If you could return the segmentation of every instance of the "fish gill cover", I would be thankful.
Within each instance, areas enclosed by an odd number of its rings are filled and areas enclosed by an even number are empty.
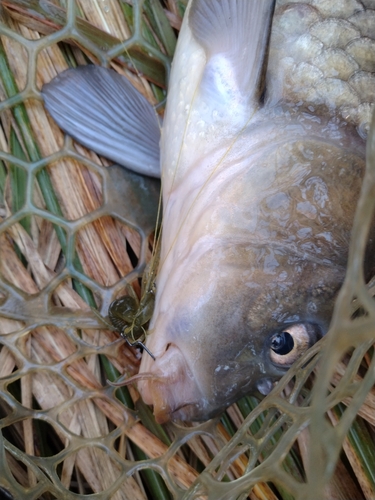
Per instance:
[[[375,333],[374,282],[365,283],[362,270],[375,201],[375,127],[368,132],[372,109],[375,62],[374,2],[357,0],[296,2],[277,1],[278,22],[275,41],[291,36],[294,52],[282,57],[271,50],[270,61],[280,58],[282,70],[271,79],[277,94],[280,74],[288,75],[286,87],[307,105],[337,107],[342,117],[357,127],[360,137],[368,134],[366,174],[352,234],[347,275],[335,307],[330,332],[304,355],[263,400],[248,395],[229,408],[221,417],[202,424],[174,423],[159,426],[133,386],[116,388],[106,382],[138,373],[139,353],[130,348],[91,311],[96,307],[104,317],[111,302],[131,286],[139,297],[141,275],[153,248],[159,187],[157,181],[108,166],[108,162],[64,136],[44,109],[40,87],[67,68],[90,63],[108,65],[127,77],[153,105],[164,100],[171,59],[185,6],[184,0],[130,2],[102,0],[78,1],[1,1],[0,90],[1,94],[0,163],[1,226],[0,267],[0,494],[6,498],[40,499],[85,497],[106,499],[183,498],[247,498],[256,499],[375,498],[374,410],[375,406],[373,345]],[[288,25],[297,29],[288,34]]]

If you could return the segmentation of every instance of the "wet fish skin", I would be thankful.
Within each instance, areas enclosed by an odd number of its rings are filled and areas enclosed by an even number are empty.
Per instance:
[[[275,6],[269,0],[192,0],[185,18],[173,64],[166,114],[161,136],[161,157],[164,214],[161,261],[157,283],[156,305],[146,346],[157,358],[142,357],[141,373],[153,373],[156,379],[140,381],[139,388],[145,401],[153,405],[156,418],[160,423],[169,419],[199,420],[212,417],[242,395],[258,390],[267,393],[292,362],[327,331],[335,297],[344,277],[350,231],[364,168],[365,136],[374,100],[374,25],[366,21],[374,16],[375,0],[314,0],[302,2],[278,0]],[[92,137],[102,146],[99,152],[117,161],[123,155],[123,165],[142,171],[147,164],[153,176],[157,171],[158,122],[150,110],[140,112],[146,103],[132,93],[136,106],[130,108],[112,94],[128,92],[118,76],[103,68],[87,67],[66,72],[44,89],[46,105],[61,127],[81,142],[93,148]],[[296,352],[275,355],[274,342],[284,330],[295,339]],[[127,140],[121,150],[120,143],[117,138],[120,128],[126,128]],[[273,16],[271,37],[267,48],[271,12]],[[142,134],[146,135],[148,148],[143,147]],[[99,137],[106,131],[104,145]]]
[[[156,305],[147,346],[156,355],[156,362],[143,357],[140,372],[156,374],[157,378],[138,383],[144,401],[153,404],[158,422],[174,418],[201,420],[215,415],[243,395],[259,390],[266,394],[289,364],[271,361],[271,342],[277,332],[301,326],[307,328],[305,348],[313,344],[327,330],[335,297],[344,277],[350,231],[364,168],[364,140],[370,107],[363,96],[354,95],[353,80],[363,76],[364,68],[353,63],[353,74],[334,79],[323,73],[324,44],[313,35],[309,37],[320,47],[312,54],[306,54],[306,28],[323,38],[327,12],[327,2],[277,2],[273,20],[265,85],[258,93],[247,86],[246,78],[237,67],[240,82],[224,81],[228,60],[217,62],[215,50],[202,48],[200,37],[208,28],[196,35],[193,17],[188,13],[175,56],[161,145],[163,178],[164,222],[161,268],[158,276]],[[341,2],[349,19],[364,10],[358,2]],[[326,48],[335,57],[342,56],[342,51]],[[296,17],[302,17],[304,23],[295,23]],[[263,93],[263,103],[254,98]],[[251,96],[247,103],[243,92]],[[338,92],[345,88],[344,97]]]
[[[268,96],[275,102],[281,98],[285,102],[297,103],[301,102],[306,109],[310,106],[317,115],[327,114],[336,115],[357,126],[358,131],[362,137],[366,138],[374,108],[375,92],[375,1],[341,0],[334,2],[327,0],[312,0],[301,2],[278,0],[273,20],[269,59],[267,71]]]

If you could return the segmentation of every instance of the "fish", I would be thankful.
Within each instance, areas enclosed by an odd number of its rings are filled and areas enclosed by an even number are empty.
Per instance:
[[[283,0],[189,0],[172,65],[165,116],[162,127],[151,105],[121,76],[109,69],[88,66],[66,71],[42,89],[46,107],[61,128],[84,145],[126,167],[162,179],[163,219],[160,260],[156,283],[155,306],[145,344],[154,357],[143,355],[137,382],[143,401],[153,406],[157,423],[175,420],[201,421],[214,417],[245,394],[268,394],[290,366],[327,333],[336,297],[345,276],[350,233],[365,167],[365,144],[375,98],[375,2],[371,0],[312,0],[299,2]],[[369,275],[374,265],[374,228],[370,235],[365,273]]]

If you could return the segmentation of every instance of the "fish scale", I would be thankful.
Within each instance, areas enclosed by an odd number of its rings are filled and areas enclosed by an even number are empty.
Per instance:
[[[305,107],[311,106],[315,108],[323,105],[335,110],[337,115],[355,125],[362,136],[366,136],[374,109],[375,91],[375,2],[360,2],[353,0],[332,2],[323,0],[317,0],[309,2],[293,2],[281,0],[276,3],[276,8],[273,20],[267,78],[272,88],[279,86],[277,95],[291,102],[301,101]]]
[[[292,324],[298,329],[305,324],[307,336],[301,343],[307,348],[326,330],[335,297],[344,273],[352,216],[364,166],[362,137],[366,135],[374,97],[368,90],[369,102],[359,95],[351,82],[358,88],[374,76],[365,71],[374,52],[370,52],[365,62],[361,50],[364,38],[358,27],[358,16],[365,8],[357,2],[338,2],[330,11],[331,2],[275,2],[264,87],[259,80],[259,96],[263,91],[263,106],[256,107],[257,89],[251,88],[248,77],[232,52],[222,62],[222,48],[215,54],[215,36],[226,37],[223,26],[206,41],[216,19],[209,16],[203,2],[199,33],[194,34],[199,25],[192,15],[182,29],[173,67],[161,145],[164,200],[164,226],[161,259],[162,265],[157,281],[156,305],[147,345],[157,358],[155,363],[148,358],[142,359],[141,372],[152,372],[158,379],[138,383],[145,401],[154,405],[156,418],[161,422],[169,418],[199,419],[212,416],[242,395],[257,390],[267,394],[276,378],[277,362],[270,363],[266,352],[270,336]],[[234,21],[228,12],[229,25],[238,38],[225,41],[246,59],[246,53],[237,39],[256,50],[256,27],[252,24],[242,41],[241,13]],[[342,33],[336,45],[324,31],[331,24]],[[271,209],[280,196],[284,198],[278,209]],[[198,340],[191,344],[192,332]],[[239,4],[233,0],[229,8]]]
[[[156,282],[155,306],[145,346],[154,356],[143,356],[137,382],[144,401],[153,405],[156,420],[161,423],[171,419],[200,420],[212,417],[243,395],[256,392],[266,394],[293,363],[327,331],[337,295],[345,275],[351,228],[365,168],[365,139],[374,101],[374,2],[315,0],[308,2],[261,0],[191,0],[186,12],[174,58],[168,92],[166,111],[161,134],[152,107],[115,72],[94,66],[66,71],[43,89],[47,107],[62,128],[85,145],[133,169],[155,175],[161,167],[163,199],[163,223],[160,260]],[[375,254],[375,230],[373,226],[368,247],[370,257]],[[113,102],[115,90],[122,99]],[[99,91],[111,87],[112,93]]]

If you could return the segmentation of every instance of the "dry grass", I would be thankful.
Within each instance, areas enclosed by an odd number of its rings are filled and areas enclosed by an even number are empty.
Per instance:
[[[2,5],[1,74],[0,90],[2,99],[0,136],[1,162],[0,290],[2,295],[0,327],[0,426],[3,432],[0,463],[0,486],[19,498],[74,498],[69,492],[82,495],[103,492],[98,498],[124,499],[169,498],[168,488],[178,498],[193,484],[202,469],[210,465],[231,439],[237,429],[252,425],[253,447],[243,444],[224,457],[215,477],[224,479],[222,493],[228,495],[228,481],[243,477],[250,469],[249,463],[267,464],[288,426],[288,419],[284,419],[268,441],[262,437],[267,425],[272,427],[282,413],[281,405],[275,413],[271,404],[246,417],[257,405],[255,398],[247,398],[228,409],[221,420],[197,426],[158,426],[134,388],[115,389],[106,385],[106,380],[138,373],[139,355],[120,340],[117,334],[100,326],[90,308],[97,307],[105,314],[111,300],[121,292],[128,281],[139,291],[138,278],[151,251],[151,226],[143,223],[136,229],[125,205],[114,212],[107,189],[112,186],[105,160],[66,139],[45,111],[39,93],[41,86],[72,64],[110,62],[113,68],[127,77],[153,104],[162,99],[166,72],[163,65],[173,53],[175,32],[180,27],[182,2],[167,0],[162,10],[160,3],[146,0],[142,28],[143,38],[125,48],[121,42],[131,35],[131,3],[112,0],[77,0],[76,5],[81,19],[77,24],[78,32],[66,31],[63,37],[57,33],[64,24],[65,2],[3,1]],[[345,441],[338,465],[326,489],[326,499],[375,498],[374,477],[375,393],[372,389],[359,411],[356,422]],[[285,449],[279,463],[297,481],[303,482],[309,456],[310,434],[305,425]],[[279,475],[273,485],[267,482],[269,477],[263,471],[247,491],[250,499],[293,499]],[[372,347],[359,363],[353,381],[360,383],[371,365]],[[333,425],[337,425],[344,407],[338,397],[327,413]],[[347,372],[345,358],[339,364],[331,383],[336,387]],[[280,401],[297,403],[290,386],[286,385]],[[204,497],[204,486],[207,475],[196,486],[196,497]],[[142,78],[131,65],[136,62],[142,66]],[[126,177],[118,189],[130,189]],[[298,400],[302,407],[307,405],[307,398]]]

